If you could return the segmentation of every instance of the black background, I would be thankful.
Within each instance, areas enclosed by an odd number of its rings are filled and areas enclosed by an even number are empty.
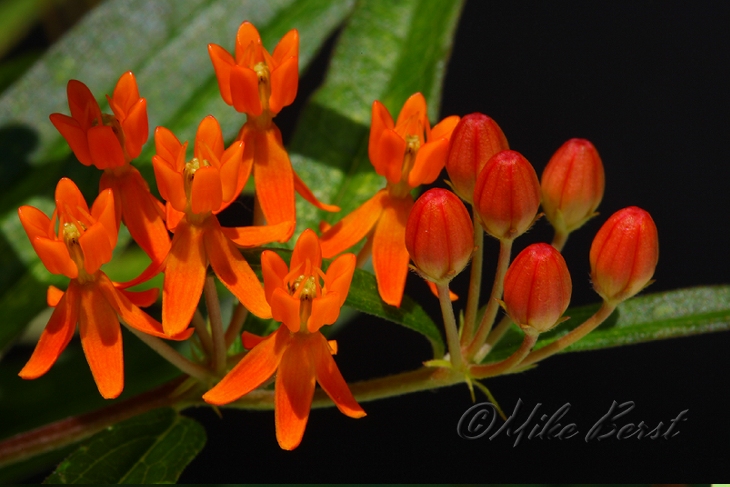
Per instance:
[[[499,122],[513,149],[522,152],[540,174],[551,154],[569,137],[590,139],[601,153],[606,173],[606,194],[599,210],[602,214],[570,237],[564,253],[574,280],[574,306],[598,301],[588,282],[588,250],[594,234],[611,213],[634,204],[651,212],[660,235],[660,260],[650,293],[697,285],[728,283],[730,279],[727,184],[730,180],[727,139],[730,3],[620,2],[468,2],[460,22],[444,89],[442,116],[483,111]],[[571,403],[564,422],[575,422],[582,434],[568,440],[524,440],[514,448],[514,436],[468,441],[457,436],[456,424],[471,402],[465,385],[364,404],[368,417],[358,420],[349,419],[334,409],[312,411],[302,445],[294,452],[280,451],[275,440],[273,412],[224,411],[222,420],[204,408],[186,413],[206,423],[209,444],[181,477],[182,482],[276,482],[355,481],[448,482],[624,481],[676,482],[715,479],[728,470],[730,334],[722,333],[553,357],[528,373],[489,380],[487,385],[507,412],[521,399],[525,405],[521,418],[539,402],[541,415]],[[354,381],[417,368],[430,355],[425,339],[400,327],[365,316],[336,334],[341,349],[336,360],[346,380]],[[618,423],[668,424],[681,410],[689,410],[676,438],[586,441],[582,438],[613,402],[635,401],[636,409]],[[429,303],[428,311],[440,321],[436,300],[428,298],[423,284],[412,274],[406,292]],[[516,251],[533,242],[551,240],[552,233],[544,220],[516,243]],[[303,80],[302,94],[319,80],[328,56],[325,52]],[[491,276],[498,245],[488,239],[485,257],[485,276]],[[285,130],[297,118],[294,109],[276,119]],[[454,281],[457,291],[465,285],[465,275]]]

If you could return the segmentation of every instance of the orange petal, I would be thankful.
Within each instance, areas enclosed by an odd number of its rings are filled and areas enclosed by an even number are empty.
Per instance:
[[[67,290],[58,302],[41,336],[31,357],[28,362],[18,374],[22,379],[34,379],[46,373],[55,362],[72,338],[78,318],[78,305],[79,293],[78,286],[75,281],[71,281]]]
[[[130,326],[147,334],[167,339],[167,335],[163,332],[162,325],[156,320],[152,318],[128,300],[126,296],[119,290],[114,285],[103,272],[100,273],[97,281],[97,285],[101,295],[118,315]],[[192,334],[192,328],[188,334]]]
[[[91,214],[97,222],[94,225],[98,224],[102,226],[108,238],[111,247],[116,246],[117,241],[119,224],[116,217],[116,203],[115,196],[112,189],[103,189],[99,194],[93,204],[91,210]],[[135,201],[135,204],[139,203]]]
[[[236,62],[233,58],[225,49],[218,45],[212,43],[208,45],[208,52],[212,62],[218,83],[219,89],[224,102],[229,105],[233,105],[230,86],[230,79],[231,69]]]
[[[117,316],[114,310],[94,284],[80,287],[79,329],[83,350],[100,393],[106,399],[116,398],[122,391],[124,383],[123,358],[121,330]]]
[[[59,113],[50,114],[50,120],[62,136],[67,142],[69,146],[79,161],[84,165],[89,166],[94,164],[89,151],[88,142],[86,131],[79,124],[75,119]]]
[[[165,276],[163,283],[162,318],[163,328],[167,336],[172,337],[178,335],[187,328],[197,307],[204,283],[206,270],[208,265],[203,244],[203,233],[202,229],[190,225],[183,221],[177,227],[166,262]]]
[[[381,298],[388,304],[394,306],[399,306],[403,295],[408,268],[409,255],[405,245],[405,227],[413,202],[409,197],[401,199],[389,198],[382,215],[375,229],[373,238],[372,257],[373,265]]]
[[[241,338],[242,344],[245,349],[250,350],[264,341],[267,337],[262,337],[251,333],[247,331],[243,331]]]
[[[241,227],[222,227],[221,230],[226,237],[240,247],[247,248],[256,247],[273,242],[285,242],[293,232],[294,228],[294,222],[289,221],[273,225]]]
[[[272,72],[270,77],[271,89],[271,94],[269,100],[269,109],[274,116],[284,107],[290,105],[296,97],[298,86],[298,57],[295,55],[287,59]]]
[[[183,175],[172,168],[166,160],[158,155],[154,155],[152,159],[153,167],[158,188],[160,195],[178,211],[184,212],[187,202],[187,198],[185,194]]]
[[[281,359],[276,379],[275,392],[275,416],[277,441],[282,449],[292,450],[298,446],[303,436],[310,410],[315,386],[315,371],[309,345],[311,341],[311,337],[301,338],[295,336],[287,348]]]
[[[127,114],[135,103],[137,103],[140,98],[137,84],[134,75],[131,71],[126,71],[119,79],[114,89],[112,98],[115,104],[122,110],[123,114]]]
[[[354,254],[344,254],[332,262],[328,268],[324,279],[325,287],[328,292],[334,291],[339,295],[340,299],[339,305],[342,306],[348,294],[351,282],[356,265],[356,258]]]
[[[97,223],[88,228],[78,240],[78,242],[84,255],[84,268],[88,274],[94,274],[104,264],[111,260],[113,249],[110,245],[107,231],[103,226]]]
[[[65,292],[54,286],[50,285],[47,290],[47,295],[46,299],[48,307],[56,307],[65,293]]]
[[[335,322],[339,316],[341,305],[340,295],[336,291],[332,291],[323,296],[312,300],[312,308],[310,316],[307,321],[307,328],[310,333],[316,333],[322,326],[331,324]]]
[[[429,124],[427,117],[427,110],[426,101],[423,95],[419,92],[412,95],[407,99],[403,106],[396,122],[396,128],[410,122],[420,122],[425,129]],[[406,132],[414,135],[418,135],[412,132]]]
[[[368,234],[381,216],[383,209],[383,204],[387,196],[387,190],[380,190],[373,197],[333,226],[328,229],[321,237],[321,243],[322,253],[325,258],[330,258],[340,253],[356,244]]]
[[[43,237],[37,237],[30,241],[34,249],[48,271],[54,274],[61,274],[73,279],[78,277],[78,270],[76,265],[70,257],[65,243],[62,241],[51,240]]]
[[[416,154],[416,159],[413,167],[408,176],[408,186],[415,187],[424,184],[429,184],[436,180],[444,167],[448,155],[449,145],[449,140],[445,138],[440,138],[427,143],[420,147]]]
[[[296,172],[293,172],[294,180],[294,185],[295,191],[301,195],[304,199],[319,209],[330,212],[336,212],[340,211],[340,206],[325,204],[319,201],[316,197],[299,176]]]
[[[298,57],[299,49],[299,35],[297,29],[292,29],[284,35],[277,45],[273,53],[273,59],[276,66],[280,66],[284,61],[291,57]]]
[[[276,252],[269,250],[264,250],[261,254],[261,266],[264,283],[265,295],[267,302],[271,303],[273,294],[275,289],[286,289],[286,284],[284,280],[286,276],[289,272],[289,268],[282,258]]]
[[[178,166],[176,162],[180,159],[179,154],[181,150],[184,151],[186,147],[181,144],[177,138],[169,129],[160,126],[155,129],[155,147],[157,156],[163,160],[174,172],[181,172],[184,168],[184,154],[183,157],[183,165]]]
[[[87,86],[83,83],[77,80],[70,80],[67,85],[67,94],[71,116],[79,123],[81,128],[85,130],[101,122],[102,117],[100,108],[98,103]]]
[[[264,131],[255,131],[254,144],[254,176],[257,197],[268,224],[275,224],[287,221],[295,221],[294,186],[293,170],[288,155],[281,142],[281,138],[277,128],[274,125],[271,129]],[[248,149],[248,141],[246,141],[245,153]]]
[[[293,333],[300,331],[300,307],[301,301],[295,298],[282,288],[275,288],[270,298],[271,310],[274,320],[278,321],[284,324]]]
[[[141,152],[142,147],[149,137],[149,130],[146,101],[143,97],[134,104],[121,124],[125,137],[125,148],[129,157],[134,160]]]
[[[255,26],[248,21],[244,21],[240,26],[237,32],[235,53],[236,57],[236,63],[240,65],[250,65],[243,62],[247,50],[250,50],[252,43],[255,48],[260,48],[261,42],[259,33]],[[257,62],[259,59],[254,58],[252,61]]]
[[[243,165],[243,141],[237,141],[224,151],[220,159],[220,170],[222,189],[222,199],[223,203],[221,207],[217,212],[219,212],[228,207],[238,197],[246,183],[250,172],[250,164],[244,177],[240,177],[239,173]]]
[[[331,354],[332,355],[336,355],[338,351],[338,347],[337,342],[336,340],[328,340],[329,349]]]
[[[168,202],[165,206],[165,219],[167,227],[171,232],[175,232],[175,230],[180,221],[185,217],[185,213],[177,210],[171,206]]]
[[[270,378],[279,366],[283,354],[292,338],[286,327],[282,326],[275,332],[267,337],[256,346],[213,388],[203,395],[203,399],[210,404],[219,405],[227,404],[254,390]]]
[[[368,146],[369,150],[369,157],[372,162],[375,158],[372,153],[377,147],[384,131],[394,128],[394,123],[390,114],[385,106],[377,100],[373,102],[371,113],[371,123],[369,135],[369,142]]]
[[[271,318],[271,310],[265,298],[264,290],[258,278],[240,252],[224,235],[215,217],[211,217],[211,221],[204,234],[204,244],[211,265],[216,274],[224,284],[240,301],[250,312],[261,318]]]
[[[315,232],[310,229],[306,229],[299,237],[295,245],[290,262],[290,269],[294,269],[301,265],[305,266],[308,259],[312,266],[317,268],[321,268],[322,258],[322,254],[320,246],[320,242]]]
[[[425,281],[433,295],[437,297],[438,297],[438,290],[435,283],[430,281]],[[458,295],[452,291],[450,289],[449,291],[449,295],[450,301],[457,301],[458,299]]]
[[[159,288],[152,288],[141,291],[131,291],[115,286],[121,294],[130,302],[134,305],[141,308],[150,306],[156,302],[159,296]]]
[[[440,122],[432,128],[428,141],[435,140],[444,137],[450,140],[451,135],[454,129],[460,120],[460,117],[453,115],[445,118]]]
[[[215,211],[219,209],[222,204],[222,189],[220,172],[216,167],[210,166],[202,167],[195,172],[192,184],[190,200],[192,213],[199,214]]]
[[[367,415],[354,398],[339,370],[332,356],[330,349],[326,340],[321,333],[317,333],[310,341],[309,351],[312,356],[315,369],[316,379],[322,388],[333,401],[340,411],[346,415],[353,418],[360,418]]]
[[[119,140],[112,127],[104,125],[99,125],[89,129],[87,132],[88,142],[90,154],[95,166],[100,169],[119,167],[125,164],[125,156]]]
[[[18,216],[25,231],[31,241],[36,237],[54,238],[55,236],[51,227],[51,222],[50,218],[37,208],[26,205],[20,207],[18,210]]]
[[[89,208],[82,194],[74,182],[70,179],[65,177],[60,179],[56,186],[55,195],[56,207],[60,210],[66,206],[67,206],[74,210],[78,208],[84,213],[89,213]]]
[[[208,115],[199,124],[196,134],[194,149],[194,157],[202,160],[206,158],[201,150],[206,145],[218,160],[224,152],[224,142],[219,123],[212,115]]]
[[[371,161],[377,173],[385,177],[390,182],[394,184],[400,181],[406,147],[406,140],[392,129],[388,129],[383,132],[376,146],[370,151],[371,155]]]
[[[262,112],[262,108],[258,90],[258,77],[255,71],[250,68],[236,65],[231,68],[230,85],[232,102],[235,109],[240,112],[249,114],[253,116],[259,116]]]

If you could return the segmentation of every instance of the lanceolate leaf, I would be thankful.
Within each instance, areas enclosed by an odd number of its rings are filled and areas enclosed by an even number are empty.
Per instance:
[[[300,69],[304,71],[323,43],[349,13],[354,2],[338,0],[311,2],[304,0],[285,0],[235,3],[224,0],[162,0],[154,2],[107,1],[93,10],[20,79],[0,96],[0,143],[6,160],[0,167],[0,261],[4,270],[0,279],[0,314],[4,319],[0,340],[0,351],[6,347],[32,317],[44,308],[46,285],[56,282],[46,271],[32,272],[38,262],[17,220],[17,206],[32,203],[34,195],[40,195],[50,203],[56,183],[61,176],[71,176],[89,200],[96,195],[100,171],[80,165],[47,117],[54,112],[69,113],[65,87],[69,79],[78,79],[87,84],[108,113],[104,94],[111,94],[117,79],[124,71],[131,70],[136,74],[141,94],[147,101],[150,128],[160,125],[170,128],[181,140],[192,139],[198,124],[205,115],[212,114],[220,121],[226,137],[232,138],[246,118],[222,102],[206,45],[213,42],[232,50],[238,26],[246,18],[256,24],[266,46],[271,49],[285,32],[296,27],[300,32]],[[150,159],[155,147],[151,139],[135,163],[147,177],[151,175]]]
[[[110,427],[94,436],[63,461],[45,483],[75,484],[144,483],[175,483],[184,469],[200,451],[205,444],[206,436],[204,428],[194,420],[179,415],[173,408],[163,408],[154,410]]]
[[[588,335],[565,350],[567,352],[593,350],[697,334],[730,330],[730,286],[720,286],[689,288],[641,296],[622,303],[609,319]],[[535,349],[544,346],[565,334],[582,323],[598,309],[598,304],[583,307],[571,308],[565,314],[571,318],[550,332],[542,334]],[[487,361],[493,361],[505,358],[517,348],[522,339],[522,334],[513,326],[492,353],[488,354]]]

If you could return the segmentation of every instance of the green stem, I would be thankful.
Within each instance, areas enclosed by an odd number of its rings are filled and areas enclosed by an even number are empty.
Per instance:
[[[596,313],[589,318],[583,323],[564,336],[546,346],[539,349],[529,354],[520,365],[523,366],[528,366],[559,352],[582,338],[597,327],[610,316],[618,304],[612,303],[610,304],[604,301]]]
[[[440,305],[441,307],[451,363],[455,370],[462,370],[464,363],[462,356],[457,327],[454,314],[453,307],[450,297],[448,282],[444,283],[436,283]]]
[[[198,309],[196,309],[192,319],[192,323],[196,331],[198,337],[205,352],[208,357],[212,356],[213,348],[212,340],[204,318]]]
[[[500,340],[510,327],[512,324],[512,322],[508,315],[504,315],[495,328],[490,332],[490,333],[486,341],[486,352],[484,356],[489,353]]]
[[[482,379],[497,376],[502,374],[519,365],[528,355],[538,339],[538,334],[531,335],[526,333],[524,336],[523,341],[519,348],[508,358],[496,363],[485,365],[474,365],[469,368],[470,375],[477,379]]]
[[[551,245],[557,250],[561,252],[565,245],[569,236],[570,232],[558,230],[556,227],[553,240]]]
[[[487,338],[491,329],[499,308],[499,301],[502,296],[505,275],[509,264],[513,239],[500,239],[500,249],[495,277],[490,297],[485,311],[476,334],[473,340],[467,348],[466,355],[467,360],[471,360],[479,353]]]
[[[216,373],[220,374],[225,371],[226,361],[226,348],[219,300],[215,284],[214,277],[210,275],[206,277],[204,288],[204,293],[211,331],[213,346],[213,367]]]
[[[231,345],[237,336],[239,335],[248,315],[248,310],[239,302],[235,307],[230,320],[229,325],[225,333],[225,344],[227,350]]]
[[[482,275],[484,238],[484,232],[481,226],[478,222],[477,215],[473,214],[473,219],[475,248],[471,264],[470,280],[463,327],[461,331],[461,345],[466,346],[473,337],[474,329],[476,322],[476,318],[480,296]]]

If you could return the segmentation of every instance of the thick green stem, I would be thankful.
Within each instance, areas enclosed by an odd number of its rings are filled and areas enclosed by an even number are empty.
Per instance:
[[[213,276],[206,276],[204,288],[204,293],[211,331],[213,346],[213,369],[219,374],[225,372],[226,360],[226,348],[219,300]]]
[[[496,327],[493,328],[488,337],[486,341],[486,352],[482,358],[488,354],[500,340],[510,327],[512,322],[509,316],[505,315],[499,322]]]
[[[496,363],[485,365],[474,365],[469,368],[470,375],[476,379],[480,379],[497,376],[502,374],[519,365],[523,360],[528,355],[538,339],[538,334],[531,335],[525,334],[522,343],[518,349],[508,358]]]
[[[499,301],[502,296],[505,275],[509,264],[513,239],[500,239],[500,249],[495,277],[490,297],[485,311],[476,334],[472,342],[468,346],[465,354],[468,361],[477,355],[484,344],[491,329],[499,308]]]
[[[436,283],[438,295],[443,317],[445,330],[451,363],[455,370],[462,370],[464,363],[462,356],[457,327],[454,314],[453,307],[450,297],[448,282],[444,283]]]
[[[570,232],[555,229],[554,237],[551,245],[557,250],[561,252],[565,245],[569,236]]]
[[[483,260],[484,232],[481,226],[478,222],[477,215],[474,213],[473,218],[475,248],[471,264],[470,280],[463,327],[461,331],[461,342],[462,346],[466,346],[472,338],[476,324],[476,317],[479,303],[481,287]]]
[[[582,338],[597,327],[610,316],[618,304],[612,303],[610,304],[604,301],[596,313],[589,318],[583,323],[564,336],[546,346],[539,349],[529,354],[520,365],[525,366],[533,364],[561,351]]]

